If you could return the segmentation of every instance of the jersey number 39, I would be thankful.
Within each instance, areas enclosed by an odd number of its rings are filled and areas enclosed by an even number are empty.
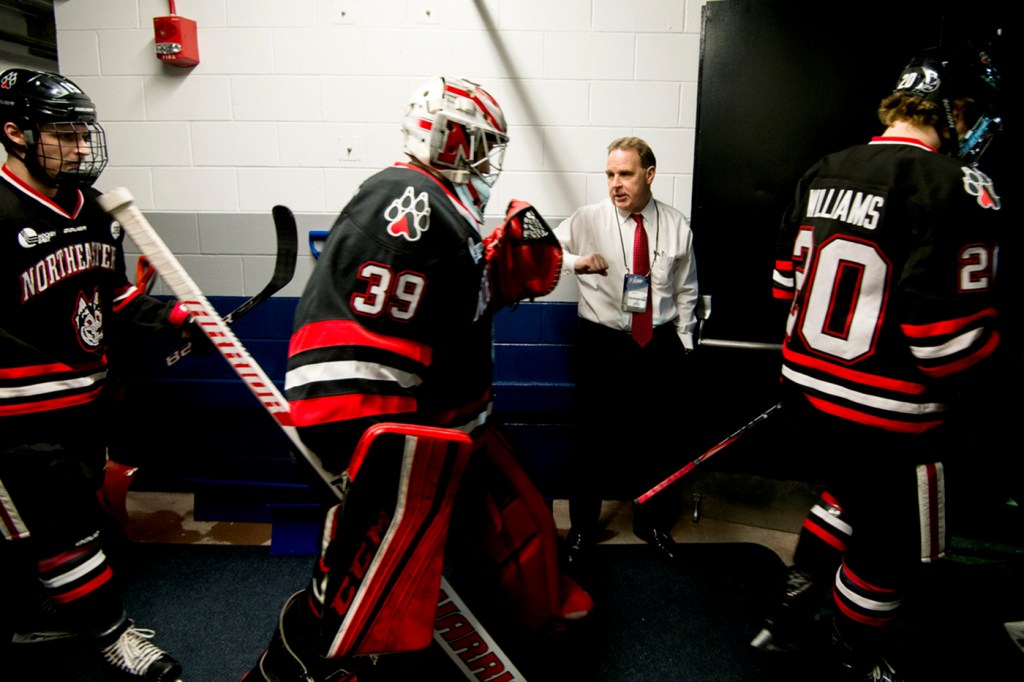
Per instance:
[[[405,271],[395,275],[390,267],[381,263],[366,262],[359,269],[357,278],[365,284],[363,291],[352,293],[351,306],[354,312],[375,318],[385,312],[392,318],[399,321],[409,321],[415,316],[426,287],[426,279],[422,274],[411,271]]]

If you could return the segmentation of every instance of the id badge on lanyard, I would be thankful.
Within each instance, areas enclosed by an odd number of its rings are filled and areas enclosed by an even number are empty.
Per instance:
[[[626,274],[624,280],[622,300],[622,311],[629,313],[639,313],[646,311],[650,288],[650,275]]]

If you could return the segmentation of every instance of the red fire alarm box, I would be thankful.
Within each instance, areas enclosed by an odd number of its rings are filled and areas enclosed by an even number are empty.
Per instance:
[[[172,15],[166,16],[154,17],[155,45],[156,53],[159,59],[174,66],[187,67],[196,66],[199,62],[199,55],[197,37],[197,26],[195,21],[175,14],[174,3],[170,2]]]

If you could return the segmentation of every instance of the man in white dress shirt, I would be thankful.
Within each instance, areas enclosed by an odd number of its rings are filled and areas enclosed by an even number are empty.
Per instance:
[[[680,442],[686,419],[686,356],[694,350],[698,285],[692,234],[685,214],[653,197],[651,188],[656,174],[656,157],[647,143],[638,137],[623,137],[609,144],[606,170],[609,199],[579,209],[555,230],[563,247],[565,271],[579,276],[579,326],[576,344],[576,370],[578,421],[577,449],[571,463],[570,525],[565,558],[570,567],[579,567],[580,558],[597,539],[602,498],[631,499],[670,472],[677,460],[662,445]],[[670,534],[676,500],[665,494],[643,507],[645,514],[634,519],[634,532],[672,558],[675,548]]]

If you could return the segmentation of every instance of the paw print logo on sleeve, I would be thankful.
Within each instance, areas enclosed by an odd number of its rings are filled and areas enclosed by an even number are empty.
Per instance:
[[[422,192],[416,197],[412,186],[408,186],[401,197],[392,201],[385,210],[385,218],[389,221],[387,232],[393,236],[400,236],[409,241],[417,241],[420,237],[429,227],[430,208],[427,192]]]
[[[984,208],[995,210],[1001,209],[1001,201],[998,195],[995,193],[993,184],[990,178],[984,173],[974,168],[964,166],[962,169],[964,174],[964,188],[966,193],[977,198],[978,204]]]

